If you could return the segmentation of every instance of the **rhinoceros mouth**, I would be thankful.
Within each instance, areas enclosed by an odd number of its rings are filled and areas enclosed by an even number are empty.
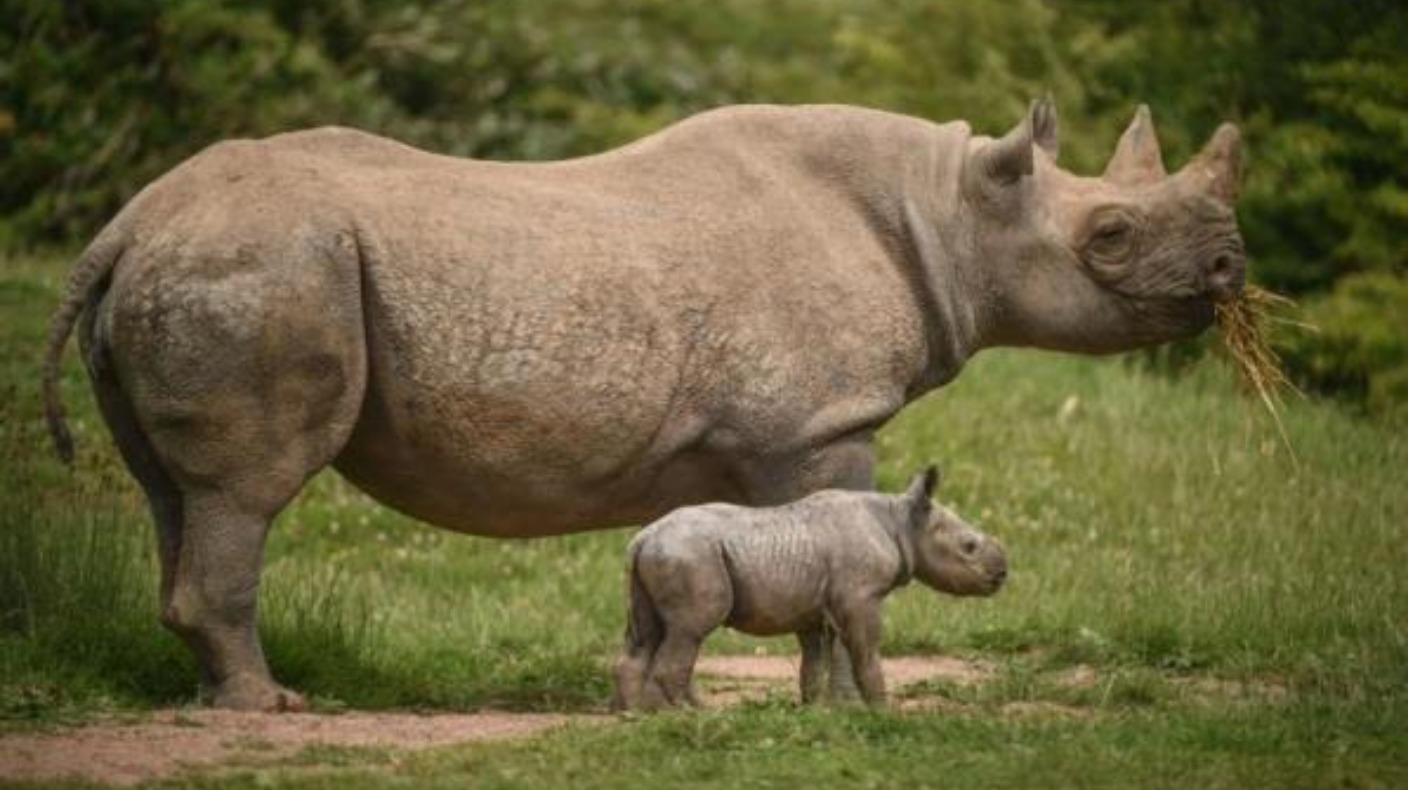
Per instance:
[[[1142,344],[1159,343],[1182,338],[1196,336],[1213,325],[1216,315],[1216,304],[1210,295],[1187,296],[1140,301],[1138,309],[1138,323],[1143,329],[1137,333]]]
[[[1200,297],[1186,300],[1183,306],[1188,334],[1197,334],[1207,329],[1214,323],[1216,314],[1215,301],[1212,297]]]

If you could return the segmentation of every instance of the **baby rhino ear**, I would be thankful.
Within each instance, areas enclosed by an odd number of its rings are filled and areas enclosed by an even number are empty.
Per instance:
[[[927,513],[931,508],[930,498],[939,481],[939,472],[937,466],[931,465],[913,477],[906,491],[905,497],[911,502],[915,512],[922,512]]]

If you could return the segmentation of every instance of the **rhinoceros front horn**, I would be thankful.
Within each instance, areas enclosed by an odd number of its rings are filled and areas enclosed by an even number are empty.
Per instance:
[[[1159,144],[1148,105],[1140,105],[1133,119],[1120,138],[1116,148],[1103,174],[1103,179],[1126,186],[1134,186],[1158,181],[1166,176]]]
[[[1233,206],[1237,196],[1240,171],[1240,134],[1236,126],[1225,122],[1217,130],[1205,146],[1179,173],[1177,178],[1190,180],[1196,189],[1206,192],[1228,206]]]

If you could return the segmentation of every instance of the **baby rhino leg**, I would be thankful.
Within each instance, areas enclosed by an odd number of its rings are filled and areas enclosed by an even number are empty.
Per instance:
[[[648,667],[644,698],[646,707],[654,707],[656,703],[668,706],[697,705],[698,701],[692,689],[692,677],[700,646],[706,636],[725,622],[733,604],[733,591],[722,558],[716,555],[693,559],[688,552],[670,552],[647,557],[644,550],[638,560],[639,579],[655,607],[664,635]]]
[[[651,705],[647,705],[646,692],[647,675],[663,640],[664,632],[661,618],[639,577],[635,567],[630,571],[628,620],[623,651],[615,667],[615,696],[612,704],[613,710],[632,710],[658,706],[661,702],[657,699],[650,700]]]
[[[657,694],[663,705],[674,707],[699,705],[692,683],[692,677],[700,646],[707,633],[702,634],[692,628],[667,627],[666,635],[657,654],[655,663],[651,670],[655,687],[646,695]]]
[[[797,634],[801,649],[800,693],[803,704],[813,704],[821,701],[824,696],[833,635],[825,625],[802,631]]]
[[[849,603],[838,608],[837,616],[840,635],[850,662],[854,680],[865,702],[871,705],[883,705],[886,694],[878,648],[881,635],[880,601],[871,599]]]

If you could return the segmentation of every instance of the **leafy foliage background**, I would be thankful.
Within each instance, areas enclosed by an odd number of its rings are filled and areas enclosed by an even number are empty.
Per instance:
[[[1051,90],[1062,111],[1064,162],[1077,171],[1098,172],[1136,103],[1151,104],[1170,166],[1181,164],[1223,119],[1239,123],[1246,138],[1246,177],[1240,211],[1256,280],[1302,299],[1322,335],[1286,334],[1279,343],[1302,383],[1347,394],[1379,413],[1393,413],[1408,380],[1408,246],[1402,242],[1408,205],[1408,8],[1396,0],[1247,0],[1237,3],[1189,0],[1136,4],[1111,0],[1018,0],[1001,4],[930,0],[457,0],[437,3],[393,0],[64,0],[0,0],[0,250],[79,245],[147,182],[215,140],[332,123],[361,127],[439,151],[475,157],[543,159],[585,154],[622,143],[703,108],[734,102],[841,102],[867,105],[938,119],[965,117],[981,132],[999,132],[1016,120],[1030,99]]]

